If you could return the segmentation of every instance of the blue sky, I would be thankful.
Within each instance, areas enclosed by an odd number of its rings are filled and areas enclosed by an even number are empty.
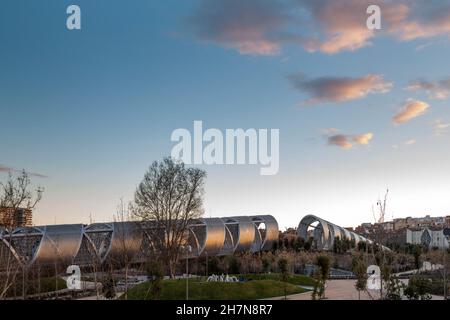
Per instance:
[[[173,144],[170,140],[171,131],[178,128],[192,129],[194,120],[202,120],[205,128],[280,128],[280,172],[274,176],[260,176],[258,166],[204,166],[208,172],[205,206],[207,216],[217,216],[265,213],[275,215],[282,228],[296,225],[305,214],[315,214],[341,225],[350,226],[373,220],[370,206],[389,188],[388,218],[394,217],[450,214],[449,182],[450,168],[449,135],[445,132],[450,119],[448,97],[432,97],[433,92],[448,90],[438,82],[450,78],[450,28],[438,19],[450,11],[444,2],[435,1],[430,4],[418,0],[410,9],[386,3],[382,10],[408,13],[401,22],[388,13],[382,30],[369,35],[357,22],[347,23],[348,10],[338,6],[331,20],[327,15],[331,1],[273,1],[256,0],[243,7],[238,2],[210,1],[12,1],[2,1],[0,16],[0,111],[3,120],[0,128],[0,167],[22,169],[48,176],[32,178],[35,183],[46,187],[44,198],[35,213],[35,224],[89,222],[90,214],[95,221],[111,220],[120,198],[132,199],[135,188],[152,162],[170,154]],[[428,104],[426,112],[401,124],[393,124],[393,117],[408,104],[408,99]],[[73,3],[79,4],[82,12],[82,31],[66,30],[66,7]],[[346,79],[358,84],[369,75],[378,75],[380,84],[392,84],[381,93],[372,82],[355,98]],[[272,15],[278,2],[284,4],[280,11],[292,13],[299,8],[309,14],[309,23]],[[338,85],[338,98],[330,97],[328,81],[331,77]],[[352,143],[354,136],[372,133],[367,144]],[[286,30],[303,35],[293,42],[279,35]],[[338,136],[353,144],[351,148],[328,143]],[[330,35],[331,26],[345,38],[344,46]],[[303,75],[301,88],[295,88],[290,77]],[[227,7],[219,21],[207,15]],[[419,79],[420,89],[404,90]],[[312,104],[304,104],[315,95],[322,99]],[[320,35],[313,41],[304,37],[315,36],[311,23]],[[354,15],[365,17],[365,12],[357,11]],[[0,179],[7,178],[3,169]],[[441,124],[438,136],[436,123]]]

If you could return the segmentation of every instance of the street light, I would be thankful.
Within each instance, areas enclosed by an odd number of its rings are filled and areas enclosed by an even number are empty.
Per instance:
[[[188,281],[189,275],[188,263],[188,259],[189,255],[192,251],[192,247],[189,245],[185,246],[181,246],[181,250],[184,251],[185,251],[186,255],[186,300],[189,300]]]
[[[205,249],[206,259],[205,267],[206,271],[206,278],[208,278],[208,253]]]

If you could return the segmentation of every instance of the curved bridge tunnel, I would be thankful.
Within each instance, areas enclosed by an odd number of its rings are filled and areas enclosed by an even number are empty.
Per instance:
[[[39,226],[18,228],[12,231],[0,230],[0,269],[4,269],[6,264],[13,260],[17,265],[26,267],[55,265],[66,266],[73,264],[83,266],[97,263],[126,261],[134,263],[147,261],[156,248],[150,235],[156,231],[149,222],[113,222],[111,223],[96,223],[88,225],[79,224]],[[206,256],[219,256],[242,252],[255,252],[273,249],[274,242],[278,241],[279,235],[278,223],[272,215],[256,215],[254,216],[240,216],[217,218],[203,218],[192,221],[188,226],[185,241],[192,249],[190,253],[181,253],[181,258],[192,258]],[[312,235],[315,246],[318,250],[332,250],[336,237],[353,241],[356,245],[360,242],[373,243],[373,241],[339,226],[313,215],[307,215],[301,220],[297,230],[298,236],[306,240]]]
[[[300,222],[297,231],[299,237],[306,240],[310,237],[309,233],[312,228],[312,237],[315,245],[318,250],[333,250],[334,242],[337,237],[342,240],[345,239],[354,242],[356,246],[360,242],[364,242],[372,245],[374,242],[356,233],[334,224],[314,215],[306,215]],[[385,250],[391,250],[386,247],[381,246]]]
[[[130,262],[142,262],[147,260],[155,249],[150,236],[154,231],[151,224],[143,222],[114,222],[110,223],[98,223],[87,225],[80,224],[40,226],[18,228],[10,232],[6,230],[0,230],[0,270],[12,260],[19,265],[23,265],[27,267],[36,266],[49,266],[57,264],[61,266],[67,266],[71,264],[88,265],[93,263],[118,262],[126,259]],[[192,257],[224,255],[246,251],[255,252],[271,249],[274,242],[278,240],[278,224],[275,218],[269,215],[245,216],[218,218],[203,218],[192,221],[188,227],[186,241],[193,248],[189,256],[181,255],[183,257]]]

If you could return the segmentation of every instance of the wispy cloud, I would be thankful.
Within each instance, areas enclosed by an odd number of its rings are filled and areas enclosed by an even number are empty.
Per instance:
[[[436,81],[419,80],[410,83],[405,89],[411,91],[417,91],[421,90],[426,91],[431,99],[438,99],[442,100],[448,98],[450,94],[450,78],[447,79]]]
[[[16,172],[21,172],[24,170],[20,170],[9,166],[1,165],[0,163],[0,173],[14,173],[12,172],[18,173]],[[47,178],[48,176],[43,174],[32,172],[25,170],[26,173],[31,176],[42,178]]]
[[[350,149],[354,146],[353,145],[349,140],[349,137],[345,135],[340,134],[336,134],[338,135],[335,135],[328,137],[328,145],[332,145],[337,146],[343,149]]]
[[[299,45],[309,52],[319,51],[328,54],[334,54],[344,51],[354,51],[372,44],[372,39],[378,35],[391,36],[401,41],[432,38],[442,35],[450,35],[450,4],[441,1],[375,0],[256,0],[249,1],[234,0],[203,0],[189,18],[194,34],[201,40],[237,50],[240,54],[271,55],[281,52],[283,46],[287,44]],[[367,10],[368,5],[378,5],[382,8],[383,30],[375,32],[366,28]]]
[[[10,172],[14,171],[14,169],[0,164],[0,172]]]
[[[416,140],[414,139],[410,139],[406,141],[405,140],[405,145],[411,145],[416,144]]]
[[[370,40],[374,37],[375,33],[366,27],[366,23],[367,17],[366,10],[369,5],[379,3],[382,1],[356,0],[346,0],[342,1],[326,0],[304,0],[297,2],[302,8],[310,13],[311,21],[314,31],[310,30],[308,37],[309,41],[303,42],[305,49],[311,52],[319,51],[328,54],[335,54],[344,51],[353,51],[367,46],[371,44]],[[320,30],[318,34],[314,30]]]
[[[441,120],[442,119],[438,119],[434,121],[433,125],[434,133],[436,136],[440,136],[444,135],[448,133],[450,129],[450,123],[446,123]]]
[[[402,124],[407,122],[426,113],[426,112],[429,108],[430,107],[428,103],[421,101],[410,99],[409,99],[403,107],[393,118],[393,122],[396,124]]]
[[[343,77],[324,77],[313,79],[306,79],[304,75],[300,73],[288,76],[289,81],[291,82],[295,89],[309,94],[310,98],[304,102],[307,104],[312,104],[320,102],[343,102],[363,98],[370,94],[383,93],[389,92],[393,85],[392,82],[385,81],[381,75],[370,74],[359,78]]]
[[[281,45],[280,40],[277,35],[280,29],[284,27],[289,19],[282,1],[264,0],[243,1],[239,0],[208,0],[202,2],[197,11],[191,16],[189,20],[198,38],[204,41],[221,44],[225,47],[235,49],[241,54],[264,55],[270,55],[277,54],[280,50]]]
[[[373,133],[365,133],[367,134],[356,135],[352,137],[354,142],[360,145],[368,145],[370,141],[373,137]]]
[[[362,145],[368,145],[373,138],[374,137],[373,133],[369,132],[369,133],[354,135],[338,134],[334,134],[327,137],[326,136],[328,145],[333,146],[337,146],[342,149],[347,150],[351,149],[355,146]]]
[[[406,41],[423,38],[432,38],[437,36],[450,34],[450,4],[443,1],[411,1],[403,0],[396,3],[392,2],[387,7],[387,21],[389,25],[389,33],[393,34],[400,40]]]

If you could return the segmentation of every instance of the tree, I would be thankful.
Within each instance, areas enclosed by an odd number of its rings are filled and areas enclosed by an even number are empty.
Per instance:
[[[240,272],[240,268],[241,266],[240,261],[238,257],[234,255],[231,255],[226,257],[227,262],[228,266],[228,273],[233,274],[239,274]]]
[[[357,289],[358,293],[358,298],[360,301],[360,297],[361,291],[365,291],[367,286],[367,281],[368,277],[367,272],[367,265],[361,255],[354,260],[353,267],[353,273],[355,274],[357,281],[356,279],[355,288]]]
[[[280,258],[278,261],[278,267],[280,271],[281,275],[281,279],[284,283],[284,289],[285,301],[287,298],[287,289],[286,285],[288,280],[289,273],[288,268],[288,260],[285,258]]]
[[[420,259],[422,252],[422,246],[417,244],[415,245],[414,245],[412,249],[412,253],[414,257],[414,261],[415,267],[416,269],[420,269]]]
[[[33,192],[32,187],[31,180],[28,173],[24,170],[17,176],[15,178],[10,171],[6,183],[0,183],[0,208],[4,209],[8,208],[14,213],[20,208],[30,210],[34,209],[41,199],[44,189],[38,186]],[[9,219],[9,221],[5,221],[4,227],[11,229],[17,227],[14,223],[14,219]]]
[[[184,163],[176,161],[169,157],[160,162],[155,161],[145,174],[135,193],[133,212],[137,217],[150,223],[149,233],[152,243],[161,254],[162,259],[169,269],[170,275],[174,277],[181,246],[187,239],[187,231],[189,223],[194,219],[200,218],[203,213],[203,200],[205,171],[195,168],[186,168]]]
[[[159,260],[155,260],[147,263],[146,267],[147,275],[149,279],[149,287],[147,292],[146,297],[152,300],[159,300],[162,290],[162,282],[164,275],[164,270]]]
[[[314,281],[315,279],[312,296],[312,300],[322,299],[323,295],[324,297],[325,288],[325,284],[322,278],[322,274],[319,269],[317,269],[314,274]]]
[[[270,258],[266,256],[265,255],[262,259],[262,262],[263,272],[266,273],[270,272],[270,269],[272,262]]]
[[[1,207],[22,208],[33,209],[42,198],[43,188],[38,186],[36,189],[36,195],[31,189],[31,180],[28,173],[24,169],[18,176],[14,176],[10,171],[6,183],[0,183],[1,188],[0,203]]]
[[[122,198],[117,207],[116,214],[114,218],[115,222],[114,226],[117,242],[116,252],[110,258],[115,266],[123,268],[125,281],[125,289],[124,298],[128,299],[128,284],[129,270],[134,260],[134,256],[136,252],[136,248],[140,246],[139,236],[141,229],[140,225],[137,222],[131,221],[130,210],[131,204],[126,205]]]
[[[112,273],[113,272],[107,272],[107,274],[105,278],[103,279],[102,288],[102,292],[103,296],[107,299],[114,299],[116,295],[114,280]]]
[[[24,169],[19,175],[15,176],[10,172],[5,183],[0,183],[0,209],[9,210],[14,215],[19,209],[31,210],[35,208],[42,198],[44,189],[40,187],[33,189],[29,175]],[[15,283],[20,268],[22,268],[22,293],[25,294],[25,275],[26,273],[25,266],[21,264],[20,257],[14,256],[9,247],[12,239],[12,230],[17,227],[15,218],[3,220],[3,231],[0,227],[0,235],[3,239],[0,243],[0,264],[2,268],[0,276],[0,299],[6,296],[9,290]]]
[[[409,300],[429,300],[431,299],[431,295],[429,293],[431,289],[431,280],[425,277],[421,276],[414,276],[409,279],[408,285],[404,291],[404,292],[406,296]]]
[[[313,295],[314,301],[316,298],[321,299],[325,298],[325,291],[326,281],[328,280],[331,267],[331,261],[328,255],[318,255],[316,262],[318,268],[315,273],[315,278],[316,282],[314,286]]]
[[[405,286],[398,278],[394,276],[390,276],[387,282],[386,283],[386,294],[385,299],[392,300],[401,300],[402,298],[402,294],[405,287]]]

